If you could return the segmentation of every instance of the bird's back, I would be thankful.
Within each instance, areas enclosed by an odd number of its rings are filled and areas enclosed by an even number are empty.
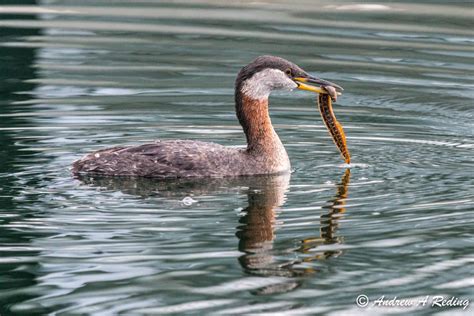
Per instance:
[[[136,146],[124,147],[116,147],[97,151],[87,155],[73,164],[73,174],[87,174],[109,176],[131,176],[165,178],[180,178],[208,176],[212,177],[237,176],[246,173],[242,168],[246,168],[246,155],[243,149],[230,148],[218,144],[185,140],[171,140],[167,141],[157,141],[153,143]]]

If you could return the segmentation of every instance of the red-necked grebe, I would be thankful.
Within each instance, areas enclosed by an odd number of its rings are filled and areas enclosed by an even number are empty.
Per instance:
[[[94,152],[73,163],[73,173],[77,175],[84,174],[103,176],[130,176],[164,178],[207,177],[220,177],[284,173],[290,171],[290,162],[285,149],[274,129],[269,116],[268,105],[269,94],[274,90],[292,90],[296,88],[307,90],[322,94],[330,94],[334,99],[337,95],[335,89],[342,90],[340,86],[325,80],[313,77],[296,65],[282,58],[271,56],[260,56],[246,66],[242,68],[237,77],[235,84],[235,104],[237,117],[243,128],[247,141],[247,148],[243,149],[226,147],[219,144],[187,140],[159,140],[149,144],[127,147],[115,147]],[[311,83],[319,86],[308,85]]]

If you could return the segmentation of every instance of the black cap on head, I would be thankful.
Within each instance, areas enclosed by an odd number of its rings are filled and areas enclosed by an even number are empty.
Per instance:
[[[287,73],[289,77],[307,77],[309,76],[305,71],[295,64],[289,61],[279,57],[268,55],[264,55],[258,57],[249,64],[243,67],[239,73],[236,80],[236,88],[238,88],[241,83],[250,78],[255,74],[265,69],[277,69]]]

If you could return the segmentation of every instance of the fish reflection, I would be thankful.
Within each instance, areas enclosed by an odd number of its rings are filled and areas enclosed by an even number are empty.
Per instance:
[[[275,235],[276,209],[282,205],[288,184],[284,178],[276,178],[268,186],[262,187],[258,190],[250,190],[248,194],[248,207],[243,210],[245,214],[239,221],[244,225],[238,226],[239,250],[245,254],[238,259],[246,273],[262,276],[281,276],[289,278],[287,282],[269,286],[259,290],[256,294],[272,294],[290,291],[299,286],[302,280],[296,277],[305,276],[316,272],[315,268],[304,267],[304,263],[318,260],[322,260],[340,255],[343,251],[337,250],[329,250],[317,251],[318,246],[330,244],[339,244],[343,242],[343,238],[337,235],[338,222],[345,210],[345,201],[347,197],[350,178],[350,168],[346,170],[337,189],[336,196],[323,207],[328,212],[320,216],[320,231],[318,236],[305,238],[299,247],[278,251],[272,248]],[[282,261],[277,259],[279,255],[284,255],[290,253],[299,254],[304,259],[296,259],[288,261]]]
[[[346,169],[340,183],[339,183],[335,197],[331,200],[329,200],[327,205],[323,206],[323,209],[328,209],[327,213],[322,214],[320,218],[320,232],[319,236],[312,238],[307,238],[302,241],[302,245],[298,250],[306,254],[319,245],[326,244],[339,244],[343,243],[343,237],[337,236],[336,233],[339,226],[339,220],[345,212],[345,203],[348,193],[348,187],[350,180],[350,169]],[[325,251],[318,254],[313,257],[305,259],[304,261],[320,260],[339,255],[343,252],[340,251],[331,250]]]

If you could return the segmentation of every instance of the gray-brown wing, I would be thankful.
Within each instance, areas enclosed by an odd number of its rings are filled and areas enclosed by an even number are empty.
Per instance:
[[[165,178],[207,176],[214,176],[237,175],[241,151],[223,146],[218,144],[183,140],[159,141],[153,143],[130,147],[117,147],[98,151],[87,155],[73,164],[73,174],[88,174],[118,176],[132,176]]]

